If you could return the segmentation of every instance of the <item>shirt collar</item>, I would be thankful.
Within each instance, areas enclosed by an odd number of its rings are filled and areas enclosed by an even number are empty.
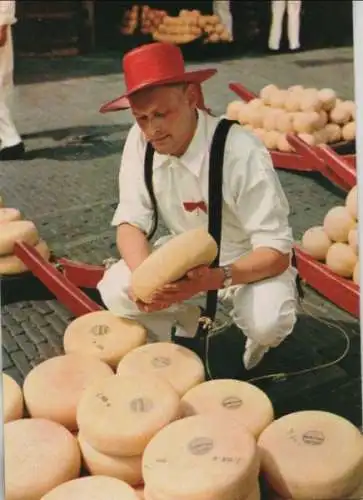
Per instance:
[[[207,116],[205,112],[198,109],[198,121],[196,130],[187,150],[181,157],[177,157],[169,155],[163,155],[155,152],[154,157],[154,168],[157,168],[163,165],[167,162],[173,162],[171,163],[181,164],[197,177],[200,172],[204,158],[208,151]]]

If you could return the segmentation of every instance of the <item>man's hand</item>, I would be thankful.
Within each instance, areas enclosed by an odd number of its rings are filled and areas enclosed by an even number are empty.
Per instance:
[[[2,25],[4,26],[0,26],[0,47],[2,47],[6,44],[7,38],[7,25]]]

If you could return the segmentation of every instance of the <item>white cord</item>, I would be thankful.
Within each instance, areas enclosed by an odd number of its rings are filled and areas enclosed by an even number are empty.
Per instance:
[[[276,381],[285,380],[290,377],[312,372],[330,367],[338,363],[345,358],[349,351],[351,343],[350,339],[346,331],[339,325],[334,324],[324,319],[320,318],[304,307],[303,303],[317,310],[319,310],[317,306],[303,299],[300,303],[300,307],[305,314],[313,318],[332,329],[336,329],[345,340],[345,347],[341,355],[332,361],[308,368],[292,372],[278,372],[268,375],[251,378],[246,380],[246,382],[255,382],[261,380],[272,379]],[[215,336],[222,334],[231,323],[230,321],[227,321],[217,328],[210,331],[205,340],[205,362],[207,375],[210,379],[214,379],[213,375],[212,375],[209,361],[210,347],[210,339]]]

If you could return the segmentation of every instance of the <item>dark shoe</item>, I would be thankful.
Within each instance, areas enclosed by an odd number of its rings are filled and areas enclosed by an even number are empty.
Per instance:
[[[11,147],[3,148],[0,152],[0,161],[6,161],[19,160],[24,158],[25,150],[24,144],[25,143],[21,142]]]

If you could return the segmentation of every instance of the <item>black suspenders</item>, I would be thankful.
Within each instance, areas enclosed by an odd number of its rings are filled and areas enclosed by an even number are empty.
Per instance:
[[[215,240],[218,247],[218,252],[216,257],[210,267],[219,267],[222,228],[222,207],[223,197],[222,193],[223,179],[223,171],[225,144],[231,126],[237,122],[225,119],[219,121],[214,134],[211,147],[209,163],[208,210],[208,231]],[[158,218],[157,202],[155,196],[152,183],[154,150],[148,142],[146,149],[144,161],[144,179],[153,207],[154,215],[152,227],[148,235],[148,241],[153,237],[157,228]],[[203,317],[213,322],[216,314],[217,306],[218,290],[207,291],[206,304],[206,308],[203,312]],[[201,322],[196,336],[204,336],[209,332]],[[300,297],[304,296],[298,274],[296,282]],[[296,267],[296,258],[294,250],[292,256],[292,265]]]

